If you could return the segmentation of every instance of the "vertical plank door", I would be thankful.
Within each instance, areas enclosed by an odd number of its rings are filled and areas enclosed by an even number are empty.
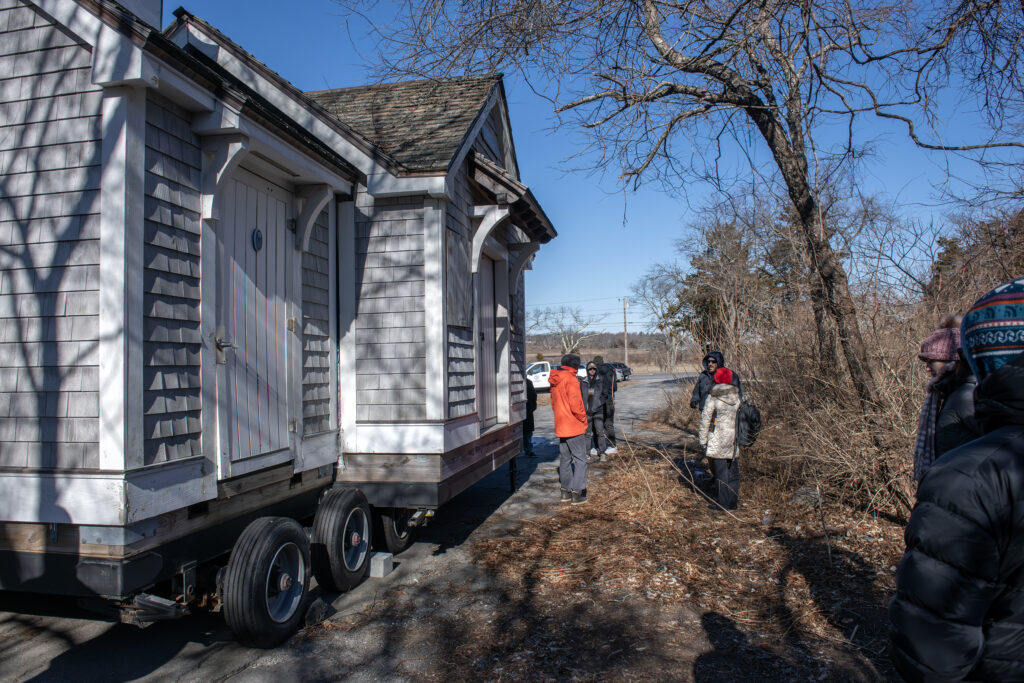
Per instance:
[[[235,346],[226,348],[223,386],[218,387],[219,425],[222,457],[221,476],[233,476],[253,469],[240,463],[288,450],[289,446],[288,429],[288,354],[285,346],[289,296],[287,289],[296,256],[287,235],[287,221],[294,199],[288,191],[267,180],[243,171],[238,171],[229,182],[228,196],[234,201],[227,202],[220,237],[222,241],[222,265],[220,283],[223,340]]]

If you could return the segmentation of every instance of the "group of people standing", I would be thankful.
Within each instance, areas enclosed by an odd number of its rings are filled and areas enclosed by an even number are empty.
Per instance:
[[[919,355],[932,377],[919,419],[914,454],[914,478],[919,482],[916,501],[905,535],[907,547],[896,573],[896,594],[890,605],[890,655],[899,672],[909,681],[1024,680],[1024,277],[1002,284],[980,298],[963,316],[958,326],[956,318],[947,318],[923,341]]]
[[[577,374],[582,361],[578,355],[570,353],[563,356],[559,367],[553,368],[549,376],[551,403],[554,415],[555,433],[559,441],[560,464],[559,471],[562,503],[581,504],[586,502],[587,476],[588,464],[605,460],[607,454],[617,453],[614,431],[614,398],[617,387],[614,369],[598,355],[586,365],[586,375],[582,378]]]

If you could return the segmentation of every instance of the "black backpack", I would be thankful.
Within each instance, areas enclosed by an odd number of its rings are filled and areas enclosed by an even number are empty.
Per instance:
[[[754,444],[762,427],[762,421],[759,409],[748,399],[743,397],[737,412],[736,443],[740,446],[746,447]]]

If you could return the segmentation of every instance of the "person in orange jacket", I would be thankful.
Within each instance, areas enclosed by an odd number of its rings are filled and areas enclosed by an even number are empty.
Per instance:
[[[554,415],[555,433],[559,441],[560,462],[559,471],[561,487],[561,503],[581,504],[587,502],[585,496],[587,468],[586,434],[588,423],[580,382],[577,374],[580,363],[579,355],[565,354],[561,360],[561,367],[553,369],[549,376],[551,404]]]

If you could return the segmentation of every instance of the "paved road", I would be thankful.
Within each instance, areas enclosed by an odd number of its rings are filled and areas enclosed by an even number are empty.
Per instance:
[[[423,649],[422,661],[436,655],[438,643],[426,637],[419,646],[404,642],[398,650],[366,629],[361,635],[323,630],[302,634],[273,651],[253,651],[237,645],[218,616],[207,615],[154,625],[144,630],[92,620],[60,600],[1,595],[0,610],[0,681],[81,681],[178,680],[186,681],[251,680],[400,680],[417,675],[415,668],[397,675],[404,662],[416,661],[416,647]],[[369,610],[398,594],[424,596],[421,604],[409,610],[407,621],[428,620],[440,610],[456,611],[450,618],[457,623],[459,609],[476,609],[494,582],[469,560],[467,540],[503,537],[513,532],[521,520],[548,513],[555,507],[558,489],[551,409],[543,406],[536,412],[538,458],[519,458],[518,492],[509,493],[507,466],[500,469],[447,504],[407,551],[399,556],[397,569],[385,579],[369,579],[356,589],[341,596],[313,593],[333,620]],[[641,435],[637,426],[678,381],[669,375],[650,375],[623,382],[617,396],[617,421],[626,438]],[[454,581],[474,586],[479,592],[464,603],[435,600]]]

